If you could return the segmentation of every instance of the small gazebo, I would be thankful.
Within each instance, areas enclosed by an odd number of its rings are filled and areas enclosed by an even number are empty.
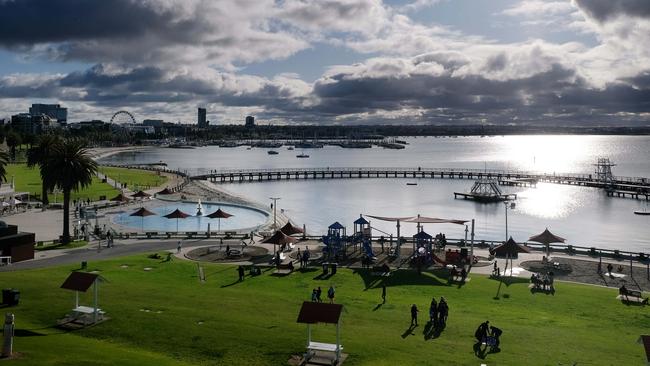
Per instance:
[[[508,260],[510,260],[510,272],[512,276],[513,258],[517,258],[519,253],[530,253],[530,250],[526,247],[522,245],[516,243],[511,236],[507,242],[498,246],[494,248],[492,253],[497,257],[506,259],[506,265]]]
[[[75,291],[75,306],[72,313],[83,315],[88,315],[92,314],[92,323],[96,323],[104,313],[98,306],[98,283],[104,279],[97,274],[84,272],[72,272],[61,286],[61,288]],[[86,292],[93,285],[93,307],[79,305],[79,292]]]
[[[415,255],[418,248],[422,247],[426,247],[427,252],[432,252],[433,237],[429,234],[422,230],[413,236],[413,254]]]
[[[328,235],[332,236],[345,237],[346,235],[346,228],[342,224],[337,221],[335,223],[331,224],[328,228]]]
[[[315,351],[334,352],[334,360],[333,365],[338,365],[341,358],[341,352],[343,348],[340,341],[340,319],[343,308],[342,304],[332,304],[304,301],[300,310],[297,321],[299,323],[307,324],[307,332],[308,336],[307,343],[307,352],[305,355],[305,362],[315,355]],[[336,343],[332,344],[312,341],[311,326],[319,323],[332,324],[336,324]]]

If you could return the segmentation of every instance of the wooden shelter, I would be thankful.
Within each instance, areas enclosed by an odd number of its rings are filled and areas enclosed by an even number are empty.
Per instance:
[[[75,308],[72,310],[74,314],[83,316],[88,315],[92,315],[92,323],[96,323],[104,313],[98,306],[98,283],[103,280],[98,274],[83,272],[72,272],[61,286],[61,288],[75,291]],[[91,307],[79,305],[79,292],[86,292],[93,285],[93,306]]]
[[[332,352],[335,356],[333,364],[338,364],[341,358],[341,352],[343,348],[340,341],[340,319],[343,307],[341,304],[332,304],[304,301],[300,310],[297,321],[299,323],[307,324],[307,351],[305,355],[305,362],[312,358],[316,351]],[[317,342],[312,341],[311,330],[311,326],[319,323],[332,324],[336,324],[336,344]]]

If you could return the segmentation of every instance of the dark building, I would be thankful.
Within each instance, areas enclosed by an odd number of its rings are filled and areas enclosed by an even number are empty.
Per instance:
[[[60,123],[67,123],[67,108],[63,108],[58,104],[32,104],[32,106],[29,110],[29,113],[34,116],[41,115],[46,115]]]
[[[14,225],[8,225],[4,222],[0,220],[0,256],[11,257],[11,263],[32,259],[34,258],[35,233],[28,233],[18,232],[18,227]]]
[[[207,116],[207,112],[205,108],[198,108],[198,127],[201,128],[207,128],[208,126]]]
[[[45,114],[41,114],[35,115],[27,113],[20,113],[11,117],[11,126],[16,129],[24,133],[37,134],[52,128],[56,128],[60,126],[57,120]]]
[[[245,119],[245,126],[248,127],[254,127],[255,125],[255,118],[252,116],[247,116]]]

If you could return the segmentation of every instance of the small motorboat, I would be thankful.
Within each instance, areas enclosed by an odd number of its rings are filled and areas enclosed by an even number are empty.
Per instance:
[[[643,211],[634,211],[634,214],[639,215],[650,215],[650,211],[645,211],[645,210]]]
[[[268,153],[266,154],[271,155],[277,155],[280,153],[274,150],[270,150],[266,152]]]
[[[406,185],[412,186],[416,186],[418,184],[415,182],[407,182]]]
[[[295,156],[298,158],[309,158],[310,156],[306,154],[302,153],[300,154]]]

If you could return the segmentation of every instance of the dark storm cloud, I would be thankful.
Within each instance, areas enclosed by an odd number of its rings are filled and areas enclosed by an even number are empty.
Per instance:
[[[621,15],[650,18],[650,0],[575,0],[576,4],[584,11],[596,19],[602,22],[616,17]]]
[[[144,36],[148,33],[155,33],[171,42],[187,40],[190,35],[200,29],[201,25],[195,18],[179,22],[171,11],[151,8],[146,2],[127,0],[102,0],[98,1],[76,0],[10,0],[0,2],[0,44],[8,46],[30,45],[34,44],[107,39],[126,39]]]

